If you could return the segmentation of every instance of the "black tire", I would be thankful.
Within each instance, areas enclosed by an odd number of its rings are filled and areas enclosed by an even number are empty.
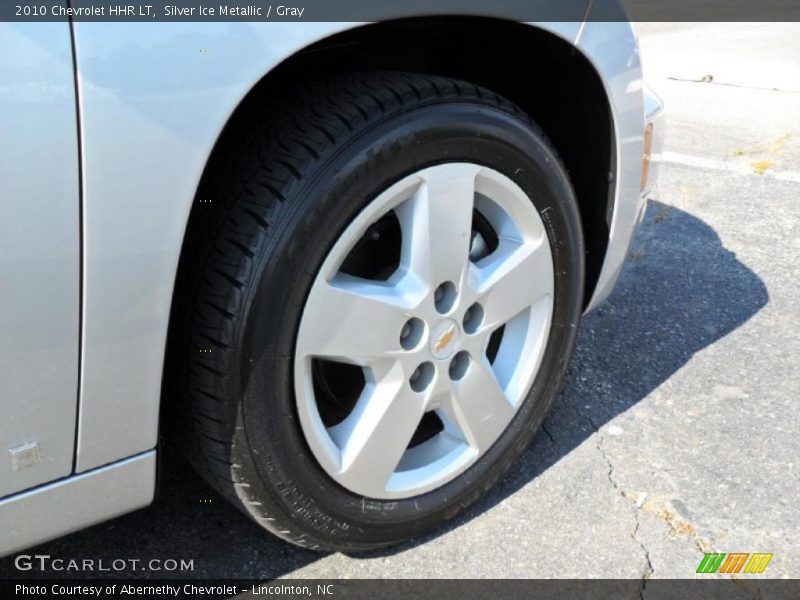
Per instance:
[[[184,448],[193,465],[220,493],[269,531],[295,544],[313,549],[349,551],[372,549],[418,536],[453,518],[490,488],[532,440],[562,383],[574,345],[583,295],[583,242],[577,206],[565,169],[543,134],[520,109],[494,93],[461,81],[411,73],[349,73],[312,83],[284,98],[254,98],[225,134],[206,172],[190,222],[178,278],[167,371],[167,389],[180,401],[177,419],[184,433]],[[395,180],[425,166],[461,160],[485,164],[509,176],[531,197],[547,229],[556,274],[553,320],[544,358],[529,395],[501,438],[464,474],[439,488],[411,499],[387,501],[362,498],[335,484],[318,465],[307,446],[297,418],[293,389],[293,346],[304,301],[320,265],[337,236],[364,205]]]

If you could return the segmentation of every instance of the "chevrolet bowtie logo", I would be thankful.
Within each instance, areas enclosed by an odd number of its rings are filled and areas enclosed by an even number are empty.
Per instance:
[[[434,346],[434,350],[438,352],[444,349],[452,340],[455,334],[456,330],[455,326],[451,326],[448,330],[439,337]]]

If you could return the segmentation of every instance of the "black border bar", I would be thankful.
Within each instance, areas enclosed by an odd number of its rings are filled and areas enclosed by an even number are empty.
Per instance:
[[[61,21],[68,17],[75,21],[116,22],[231,22],[235,21],[318,22],[343,21],[365,22],[423,16],[486,16],[521,21],[554,21],[579,22],[585,20],[602,22],[627,20],[640,22],[779,21],[800,21],[800,0],[590,0],[583,0],[289,0],[285,3],[268,0],[1,0],[0,5],[0,21],[13,22]]]
[[[440,600],[485,600],[495,598],[529,600],[588,600],[597,598],[661,600],[674,599],[733,600],[757,598],[765,600],[795,600],[800,597],[800,580],[774,580],[752,577],[732,579],[726,576],[711,575],[707,578],[638,580],[634,579],[582,580],[565,579],[533,580],[455,580],[451,579],[413,580],[304,580],[190,579],[33,579],[5,580],[0,587],[0,598],[145,598],[149,599],[174,598],[178,599],[245,598],[270,598],[328,600],[414,600],[420,598],[436,598]]]

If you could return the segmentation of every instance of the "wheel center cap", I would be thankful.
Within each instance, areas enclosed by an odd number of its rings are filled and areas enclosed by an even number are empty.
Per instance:
[[[445,359],[454,354],[459,345],[461,334],[460,329],[455,321],[451,319],[445,319],[438,324],[432,329],[430,341],[430,351],[432,356],[436,359]]]

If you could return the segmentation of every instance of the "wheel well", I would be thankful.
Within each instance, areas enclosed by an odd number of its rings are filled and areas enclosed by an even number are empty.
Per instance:
[[[545,132],[563,160],[578,200],[587,252],[585,306],[591,297],[601,268],[609,237],[609,225],[613,207],[614,151],[612,116],[602,81],[587,59],[569,43],[542,29],[505,20],[475,17],[441,17],[397,20],[361,26],[321,40],[287,59],[265,76],[249,93],[248,99],[271,91],[290,92],[292,87],[316,78],[345,70],[365,69],[400,70],[459,78],[493,90],[514,102],[529,114]],[[243,114],[237,110],[230,121]]]

